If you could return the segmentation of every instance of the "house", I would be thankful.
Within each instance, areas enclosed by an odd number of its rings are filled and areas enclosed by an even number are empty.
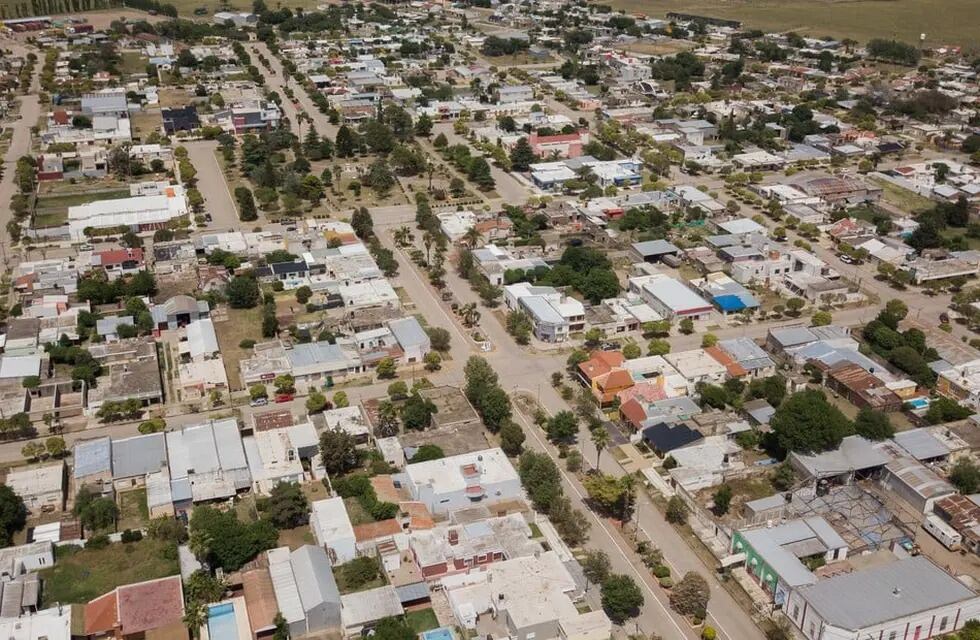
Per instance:
[[[341,596],[343,629],[347,638],[368,637],[367,631],[377,622],[383,618],[400,616],[405,612],[396,588],[390,585],[348,594]]]
[[[112,460],[111,464],[113,485],[118,491],[144,485],[147,475],[166,469],[168,463],[165,434],[161,432],[136,436],[125,438],[113,439],[111,445]]]
[[[407,465],[405,471],[407,486],[414,500],[421,502],[435,515],[442,515],[456,510],[473,506],[485,500],[491,502],[522,497],[523,493],[519,477],[511,464],[501,449],[495,448],[440,459]]]
[[[572,133],[548,135],[543,135],[533,132],[528,136],[528,141],[535,156],[542,158],[577,158],[583,155],[583,147],[589,143],[590,137],[588,131],[576,131]]]
[[[27,612],[16,617],[6,617],[0,618],[0,636],[10,640],[70,640],[74,637],[72,633],[73,624],[73,611],[72,607],[56,606],[39,611]]]
[[[731,553],[743,555],[746,572],[772,597],[773,604],[780,606],[784,604],[792,591],[802,586],[816,583],[819,579],[804,562],[809,562],[813,565],[843,560],[848,553],[848,545],[824,518],[816,516],[786,521],[776,525],[735,530],[731,542]]]
[[[89,440],[76,441],[73,450],[72,487],[73,493],[82,487],[88,487],[98,494],[111,491],[112,487],[112,443],[110,437],[102,437]]]
[[[531,318],[533,335],[540,341],[554,343],[564,342],[568,340],[570,333],[583,330],[585,326],[585,309],[581,302],[567,296],[550,286],[534,286],[527,282],[521,282],[504,287],[505,302],[509,310],[523,310]]]
[[[704,438],[703,434],[685,424],[672,425],[665,422],[660,422],[642,429],[641,439],[648,447],[662,457],[666,456],[676,449],[698,442]]]
[[[116,640],[134,640],[145,637],[176,637],[187,632],[183,622],[184,604],[181,576],[173,576],[164,578],[120,586],[112,591],[89,602],[84,608],[84,635],[93,638],[112,638]]]
[[[100,116],[113,116],[119,118],[128,118],[128,104],[125,89],[106,89],[101,91],[84,94],[81,98],[81,108],[82,112],[93,117]]]
[[[475,633],[478,617],[488,616],[503,627],[503,633],[516,640],[533,640],[537,638],[561,638],[565,640],[608,637],[612,631],[612,624],[603,611],[580,612],[573,602],[579,593],[579,586],[553,549],[542,554],[510,559],[490,565],[487,571],[465,583],[454,585],[446,590],[451,609],[460,627]]]
[[[293,551],[286,546],[267,551],[269,570],[279,611],[285,619],[291,637],[298,637],[318,632],[338,632],[342,624],[341,599],[326,552],[322,548],[311,545],[305,545]]]
[[[938,371],[938,375],[936,389],[939,394],[955,400],[976,409],[980,409],[980,359],[976,359],[961,364],[944,367]]]
[[[201,124],[197,111],[196,106],[188,105],[188,106],[168,108],[162,108],[161,113],[165,135],[172,136],[181,131],[189,132],[199,128]]]
[[[896,393],[887,387],[886,383],[859,365],[851,362],[841,361],[829,368],[825,374],[825,383],[828,387],[844,396],[853,404],[862,408],[869,408],[887,412],[899,411],[904,401]]]
[[[674,321],[686,319],[697,321],[708,319],[713,308],[711,304],[679,281],[663,274],[656,274],[629,278],[629,290],[639,295],[658,313],[664,318]]]
[[[739,337],[720,341],[717,346],[726,353],[746,371],[751,378],[762,378],[774,375],[776,371],[776,365],[766,352],[750,338],[744,337]]]
[[[295,427],[263,430],[242,438],[242,445],[245,451],[253,491],[259,495],[270,495],[274,487],[280,483],[303,483],[306,477],[300,454],[291,436],[297,429],[305,426],[309,433],[307,441],[317,442],[317,435],[311,423]]]
[[[54,551],[54,544],[50,541],[36,541],[29,543],[0,549],[0,578],[8,580],[53,566],[55,562]]]
[[[317,544],[321,547],[325,548],[332,565],[343,564],[357,558],[356,540],[353,527],[349,518],[342,498],[335,497],[316,501],[311,504],[310,526]]]
[[[687,351],[665,354],[664,359],[687,381],[688,393],[693,396],[699,383],[712,384],[722,384],[729,375],[729,367],[711,354],[707,349],[693,349]],[[744,375],[745,371],[738,368],[737,373]]]
[[[421,362],[426,354],[432,350],[431,342],[427,333],[415,316],[409,316],[401,319],[389,321],[388,326],[403,352],[402,358],[405,363],[416,363]]]
[[[673,450],[670,454],[678,465],[668,471],[673,482],[687,490],[692,492],[724,483],[727,474],[740,472],[745,466],[741,459],[741,447],[726,433],[725,435],[710,435],[698,441]],[[740,429],[743,424],[748,428],[746,423],[738,424]]]
[[[890,640],[902,638],[931,638],[961,629],[966,622],[980,616],[980,599],[975,592],[937,566],[923,554],[848,573],[839,574],[802,587],[790,593],[784,611],[807,640],[843,640],[849,638],[880,638]]]
[[[18,470],[12,470],[8,472],[4,482],[17,495],[22,499],[29,512],[36,516],[42,513],[60,512],[64,510],[65,502],[65,492],[66,468],[63,461],[58,463]]]
[[[165,432],[171,484],[189,486],[191,501],[195,503],[229,498],[251,487],[252,480],[236,418],[226,418],[167,432]]]
[[[472,250],[472,255],[479,271],[495,286],[502,286],[505,282],[505,272],[519,270],[526,273],[531,272],[546,271],[550,268],[543,259],[535,257],[515,257],[509,248],[499,247],[493,244]]]
[[[101,268],[109,279],[113,280],[121,276],[133,275],[145,268],[144,252],[142,248],[123,248],[125,249],[110,250],[93,253],[91,265],[94,268]]]

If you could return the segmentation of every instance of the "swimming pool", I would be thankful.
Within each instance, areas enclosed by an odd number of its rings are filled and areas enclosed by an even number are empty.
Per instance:
[[[923,409],[929,406],[929,400],[926,398],[919,397],[921,398],[915,398],[907,401],[907,404],[914,410]]]
[[[448,627],[441,627],[427,631],[422,634],[424,640],[453,640],[453,633]]]
[[[238,632],[235,614],[234,604],[230,602],[212,605],[208,610],[208,619],[207,623],[210,640],[238,640]]]

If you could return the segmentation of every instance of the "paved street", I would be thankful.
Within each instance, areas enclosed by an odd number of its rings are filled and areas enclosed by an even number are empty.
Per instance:
[[[36,123],[40,115],[40,107],[37,93],[39,89],[38,72],[42,61],[38,60],[29,94],[18,97],[20,118],[3,124],[14,131],[10,146],[3,158],[3,177],[0,181],[0,258],[6,267],[14,257],[10,252],[9,237],[5,227],[13,217],[9,206],[10,200],[17,190],[14,180],[15,169],[17,159],[29,153],[31,148],[31,129]],[[0,48],[10,49],[15,56],[26,57],[29,50],[19,43],[0,38]]]
[[[209,231],[237,230],[241,227],[236,204],[215,153],[218,146],[217,141],[202,141],[184,143],[188,151],[189,159],[197,171],[198,188],[205,200],[205,211],[211,214],[213,220],[208,226]]]

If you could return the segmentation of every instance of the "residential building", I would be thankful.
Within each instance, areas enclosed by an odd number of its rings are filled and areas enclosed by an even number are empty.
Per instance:
[[[961,364],[945,366],[939,370],[936,388],[938,393],[974,408],[980,411],[980,359],[976,359]]]
[[[318,632],[338,632],[342,624],[341,599],[326,552],[322,548],[311,545],[305,545],[293,551],[284,546],[267,552],[269,571],[279,611],[285,619],[291,637],[299,637]]]
[[[234,417],[218,420],[210,420],[202,424],[165,432],[171,484],[189,486],[191,499],[195,503],[229,498],[251,487],[251,477],[237,421]]]
[[[341,596],[343,630],[346,638],[368,637],[368,632],[373,625],[383,618],[400,616],[404,614],[404,609],[396,588],[390,585],[348,594]]]
[[[674,321],[686,319],[697,321],[708,319],[713,308],[711,304],[682,283],[664,274],[630,277],[628,290],[639,295],[658,313],[664,318]]]
[[[520,498],[523,494],[519,477],[511,464],[501,449],[495,448],[441,459],[406,465],[405,471],[408,488],[414,500],[424,503],[432,514],[441,515],[485,501],[492,502],[509,499]]]
[[[60,512],[64,510],[65,502],[65,492],[66,468],[63,461],[58,463],[22,469],[15,469],[8,472],[4,482],[17,495],[22,499],[29,512],[35,516],[45,513]]]
[[[176,637],[187,632],[183,622],[184,604],[181,576],[172,576],[164,578],[120,586],[112,591],[89,602],[84,608],[84,635],[93,638],[112,638],[116,640],[133,640],[147,636],[156,637]]]
[[[527,313],[532,323],[532,332],[536,339],[546,342],[556,343],[566,341],[570,333],[585,330],[585,309],[581,302],[565,295],[553,287],[532,285],[525,281],[504,287],[505,301],[507,308],[513,311],[521,310]]]
[[[784,605],[792,591],[802,586],[816,583],[818,579],[805,562],[815,565],[843,560],[848,553],[848,545],[826,520],[818,516],[790,520],[776,525],[735,530],[732,537],[731,553],[743,555],[746,570],[772,598],[773,602],[778,606]]]
[[[317,544],[325,549],[332,565],[343,564],[357,558],[356,538],[342,498],[335,497],[316,501],[311,504],[310,526]]]
[[[68,207],[68,225],[70,238],[76,242],[86,240],[85,229],[102,229],[126,227],[133,231],[150,231],[163,228],[173,219],[188,214],[189,210],[186,197],[180,185],[170,185],[153,195],[137,195],[126,198],[103,200]]]

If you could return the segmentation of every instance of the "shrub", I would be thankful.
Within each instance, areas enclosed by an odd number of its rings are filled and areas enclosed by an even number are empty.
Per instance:
[[[86,542],[84,547],[87,549],[92,549],[96,550],[105,548],[110,545],[110,540],[107,534],[101,534],[90,537]]]
[[[127,529],[121,533],[121,541],[125,543],[137,542],[143,539],[143,533],[139,530],[135,530]]]
[[[670,577],[671,573],[670,568],[662,564],[657,564],[659,565],[654,566],[652,570],[653,575],[658,578],[665,578]]]
[[[657,580],[662,588],[667,589],[671,588],[673,586],[673,582],[672,578],[668,577],[662,577]]]

